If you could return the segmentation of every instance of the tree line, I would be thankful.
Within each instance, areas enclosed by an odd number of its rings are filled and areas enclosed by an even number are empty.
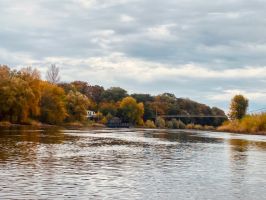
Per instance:
[[[112,87],[107,89],[98,85],[92,85],[87,82],[81,81],[75,81],[68,83],[64,82],[60,82],[59,69],[54,65],[51,66],[46,75],[46,80],[42,80],[39,71],[30,67],[19,70],[13,70],[3,64],[0,68],[0,121],[6,120],[15,123],[23,124],[29,123],[34,120],[49,124],[58,124],[74,122],[87,122],[87,110],[95,111],[97,116],[94,121],[105,124],[114,117],[121,119],[122,121],[141,126],[145,125],[149,127],[156,125],[160,127],[167,126],[180,126],[180,124],[196,124],[218,126],[222,124],[225,119],[217,118],[202,118],[174,120],[165,120],[157,116],[166,115],[193,115],[226,116],[224,112],[220,109],[215,107],[212,108],[206,105],[184,98],[177,98],[174,94],[166,93],[154,96],[149,94],[130,94],[122,88],[118,87]]]

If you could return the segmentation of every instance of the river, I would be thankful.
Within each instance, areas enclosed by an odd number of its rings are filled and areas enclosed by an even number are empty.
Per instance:
[[[195,199],[199,200],[214,199],[229,200],[233,199],[250,200],[259,200],[266,199],[266,136],[246,135],[200,131],[160,130],[138,129],[117,129],[83,130],[36,129],[22,128],[2,129],[0,131],[0,199],[146,199]]]

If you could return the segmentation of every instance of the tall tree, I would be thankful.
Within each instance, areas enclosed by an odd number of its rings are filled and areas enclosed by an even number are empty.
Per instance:
[[[4,66],[5,67],[0,67],[0,74],[1,78],[0,83],[0,102],[1,106],[0,111],[0,118],[8,119],[12,122],[16,121],[17,122],[23,122],[27,121],[28,117],[32,117],[40,115],[39,114],[40,88],[40,79],[39,72],[30,68],[25,68],[19,71],[11,71],[8,67]]]
[[[30,88],[31,88],[33,94],[33,98],[28,103],[30,110],[30,117],[38,116],[40,113],[40,109],[39,104],[41,97],[41,78],[40,73],[37,69],[33,69],[30,67],[26,67],[28,68],[23,68],[19,73],[19,77],[28,83]]]
[[[238,94],[240,95],[236,95],[232,98],[230,106],[229,117],[231,120],[240,119],[244,117],[246,113],[248,106],[248,99],[244,97],[245,96]]]
[[[59,72],[60,72],[59,67],[58,67],[54,64],[52,64],[48,70],[46,74],[46,80],[51,83],[56,84],[60,81],[60,77]]]
[[[62,88],[48,82],[42,82],[41,87],[41,99],[40,103],[41,109],[41,121],[44,122],[51,124],[59,124],[63,122],[67,115],[67,113],[65,105],[65,93],[63,89]]]

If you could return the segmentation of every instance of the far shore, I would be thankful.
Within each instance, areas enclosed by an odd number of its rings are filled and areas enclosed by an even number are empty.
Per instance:
[[[24,127],[41,128],[54,128],[61,129],[59,128],[68,129],[79,129],[83,128],[94,129],[102,129],[107,128],[107,126],[103,124],[95,123],[91,123],[93,124],[86,125],[79,123],[71,123],[59,125],[53,125],[41,123],[29,124],[18,124],[7,122],[0,122],[0,129],[3,128],[9,128]],[[168,128],[151,128],[143,126],[142,126],[131,127],[133,128],[141,128],[152,129],[179,130],[190,130],[207,131],[214,132],[229,133],[233,133],[247,135],[266,135],[266,132],[248,132],[242,131],[244,132],[232,130],[220,130],[219,127],[215,128],[209,128],[211,129],[205,128],[200,128],[202,129],[196,128],[174,129]]]

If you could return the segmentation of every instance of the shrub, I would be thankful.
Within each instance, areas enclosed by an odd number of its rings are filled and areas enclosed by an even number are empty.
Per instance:
[[[202,128],[205,130],[215,130],[215,127],[206,125]]]
[[[156,128],[156,127],[153,121],[151,120],[147,120],[145,123],[145,127],[150,128]]]
[[[171,129],[175,128],[173,126],[173,122],[171,121],[167,121],[166,123],[166,127],[170,129]]]
[[[157,127],[160,128],[165,128],[165,120],[161,117],[157,117],[156,119],[156,123],[155,121]]]
[[[186,129],[194,129],[195,124],[194,126],[194,124],[187,124],[186,127]]]
[[[186,127],[186,125],[181,121],[179,120],[178,122],[176,119],[172,119],[173,127],[175,129],[185,129]]]
[[[186,124],[186,129],[191,129],[202,130],[205,128],[201,125],[197,124],[188,124],[187,126]]]
[[[234,120],[225,122],[222,126],[218,127],[218,130],[223,131],[239,132],[258,133],[266,133],[266,113],[262,113],[260,114],[246,115],[245,117],[240,120]]]
[[[106,124],[108,121],[107,117],[103,117],[100,121],[101,124]]]
[[[202,125],[196,124],[194,127],[194,129],[199,130],[203,130],[204,129]]]

